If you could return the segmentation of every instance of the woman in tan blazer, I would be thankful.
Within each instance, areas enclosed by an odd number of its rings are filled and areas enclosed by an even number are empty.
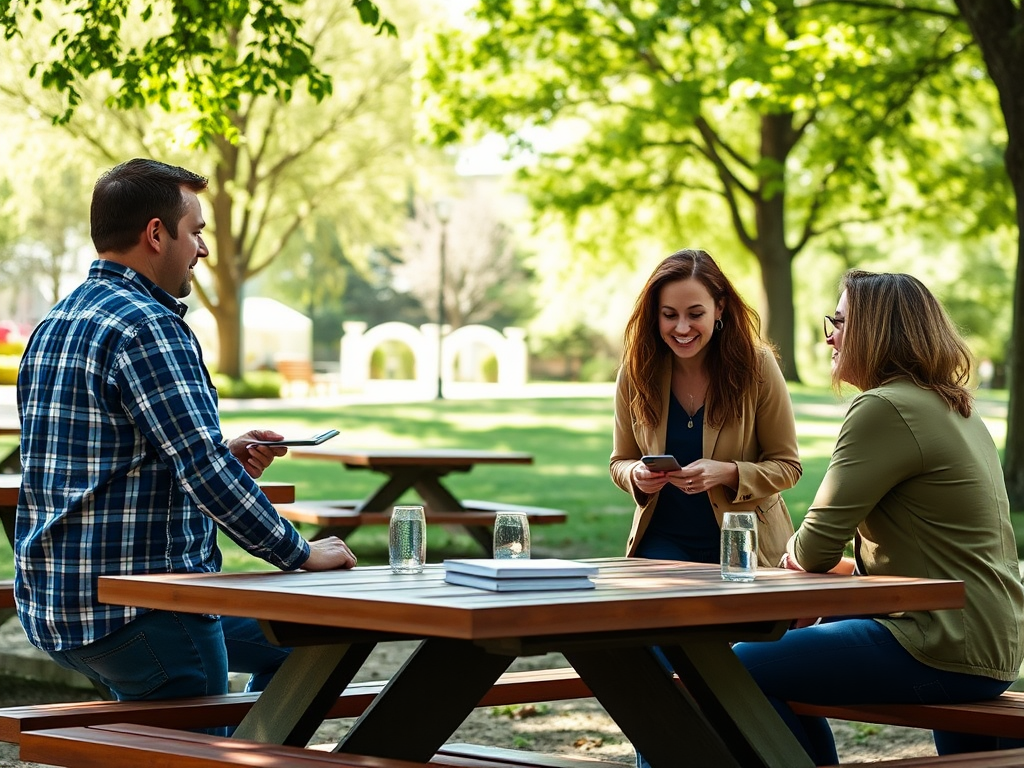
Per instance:
[[[623,362],[618,376],[610,473],[615,484],[634,497],[636,504],[626,555],[719,563],[720,531],[723,512],[735,510],[756,511],[758,518],[758,560],[761,565],[777,566],[794,527],[780,492],[795,485],[801,474],[793,413],[788,390],[773,352],[759,341],[759,321],[708,253],[687,248],[668,257],[656,268],[638,298],[625,332]],[[639,459],[646,454],[673,454],[682,468],[671,472],[652,472]]]

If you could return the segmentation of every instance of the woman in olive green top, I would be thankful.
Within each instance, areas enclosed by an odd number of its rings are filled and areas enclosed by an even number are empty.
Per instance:
[[[827,704],[898,703],[954,703],[998,697],[1016,679],[1024,654],[1024,599],[1004,483],[997,450],[966,389],[971,364],[968,350],[936,299],[920,281],[908,275],[851,271],[845,275],[835,317],[826,316],[826,340],[832,347],[833,383],[847,382],[862,391],[850,404],[828,469],[804,521],[787,545],[782,566],[821,573],[840,566],[845,548],[852,540],[859,574],[959,579],[966,584],[966,606],[961,610],[915,611],[880,617],[850,617],[790,631],[775,643],[738,643],[734,650],[818,765],[838,763],[831,732],[824,718],[797,718],[785,701]],[[938,754],[1020,745],[993,739],[935,732]]]

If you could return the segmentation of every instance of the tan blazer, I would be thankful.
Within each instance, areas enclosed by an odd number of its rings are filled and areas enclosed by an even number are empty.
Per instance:
[[[734,491],[720,485],[707,491],[720,527],[725,511],[756,511],[758,518],[758,559],[760,565],[777,566],[794,527],[780,492],[795,485],[802,473],[798,452],[794,415],[783,375],[771,350],[762,349],[760,359],[763,382],[749,389],[745,395],[740,418],[727,420],[721,429],[704,424],[703,457],[737,464],[739,472],[739,487]],[[613,482],[635,498],[636,506],[625,554],[633,557],[653,514],[659,494],[648,495],[633,486],[630,472],[642,455],[665,453],[668,406],[671,395],[671,359],[667,359],[662,374],[662,417],[654,429],[637,423],[629,407],[633,391],[621,368],[617,379],[612,453],[610,459],[610,472]]]

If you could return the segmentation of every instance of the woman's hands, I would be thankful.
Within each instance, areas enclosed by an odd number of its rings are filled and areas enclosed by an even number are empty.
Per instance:
[[[650,494],[660,491],[668,482],[686,493],[691,494],[701,493],[721,484],[734,489],[738,484],[738,468],[734,462],[724,462],[708,459],[699,459],[678,470],[670,472],[652,472],[641,462],[637,462],[631,470],[631,474],[634,485],[642,492]]]
[[[669,473],[663,472],[653,472],[641,461],[637,461],[631,469],[631,478],[635,487],[642,492],[649,495],[660,491],[669,480],[671,476],[678,474],[682,470],[677,470]]]

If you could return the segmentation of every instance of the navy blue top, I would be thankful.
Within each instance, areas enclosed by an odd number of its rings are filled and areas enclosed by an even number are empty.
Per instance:
[[[667,483],[661,491],[651,520],[636,553],[642,557],[718,563],[720,548],[720,530],[707,493],[687,494],[673,485]],[[691,419],[673,394],[669,399],[665,453],[675,456],[680,465],[684,466],[702,457],[704,406],[692,416],[692,428],[687,426]]]

